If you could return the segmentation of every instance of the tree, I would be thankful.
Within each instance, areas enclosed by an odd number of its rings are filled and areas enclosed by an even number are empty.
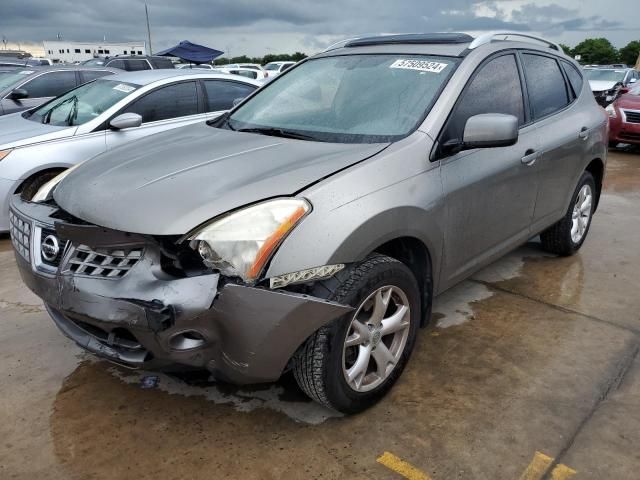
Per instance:
[[[573,57],[573,50],[570,46],[561,43],[561,44],[558,45],[562,48],[566,55]]]
[[[581,42],[573,49],[572,53],[575,55],[581,55],[581,63],[594,64],[606,64],[615,63],[618,58],[618,53],[613,45],[606,38],[590,38]]]
[[[624,47],[619,50],[619,58],[621,62],[631,66],[635,66],[637,61],[640,54],[640,40],[636,40],[630,42]]]

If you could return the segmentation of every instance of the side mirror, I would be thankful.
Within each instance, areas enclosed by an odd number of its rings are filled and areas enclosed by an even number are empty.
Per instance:
[[[21,88],[17,88],[17,89],[12,90],[9,95],[9,98],[13,100],[17,100],[24,99],[29,97],[28,91],[25,89]]]
[[[117,130],[140,127],[142,123],[142,119],[141,115],[134,113],[124,113],[112,119],[109,123],[110,128]]]
[[[491,148],[511,146],[518,142],[518,118],[512,115],[492,113],[487,114],[480,114],[470,117],[467,121],[464,129],[462,149],[465,150],[477,148]]]

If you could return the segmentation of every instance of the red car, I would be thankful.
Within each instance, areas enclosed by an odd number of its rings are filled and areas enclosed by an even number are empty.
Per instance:
[[[610,131],[609,136],[609,146],[614,147],[619,143],[640,145],[640,86],[637,86],[626,93],[622,95],[614,102],[606,107],[609,118]]]

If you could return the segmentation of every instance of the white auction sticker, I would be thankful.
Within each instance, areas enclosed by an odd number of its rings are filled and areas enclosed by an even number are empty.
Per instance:
[[[124,84],[119,84],[114,87],[113,86],[113,90],[117,90],[126,93],[130,93],[135,90],[135,88],[131,86]]]
[[[420,60],[406,59],[398,59],[388,68],[405,69],[416,70],[418,71],[436,73],[441,73],[447,66],[447,64],[431,61]]]
[[[28,70],[23,70],[25,71],[20,71],[19,73],[24,75],[28,75],[34,73],[34,71]]]

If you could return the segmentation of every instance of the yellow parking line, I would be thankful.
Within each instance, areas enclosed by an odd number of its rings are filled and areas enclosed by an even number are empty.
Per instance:
[[[575,475],[578,472],[562,464],[560,464],[555,467],[551,473],[552,480],[567,480]]]
[[[386,452],[376,460],[377,462],[392,470],[410,480],[431,480],[431,477],[426,474],[412,465],[404,461],[398,457],[388,452]],[[562,478],[557,480],[563,480]]]
[[[521,476],[519,480],[540,480],[553,461],[553,458],[539,452],[535,452],[533,459],[524,472]]]

